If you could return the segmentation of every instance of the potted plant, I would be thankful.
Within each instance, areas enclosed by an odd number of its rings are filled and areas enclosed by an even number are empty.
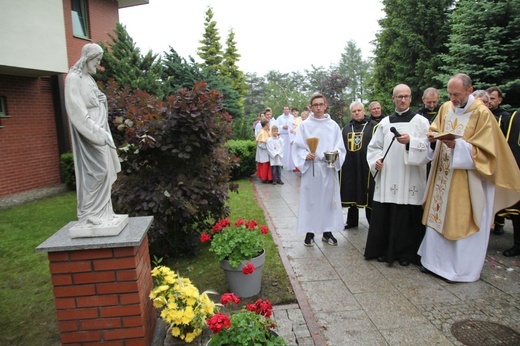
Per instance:
[[[220,266],[224,270],[230,291],[241,297],[250,297],[259,293],[261,288],[261,284],[262,268],[265,261],[265,253],[262,238],[262,236],[268,234],[268,228],[265,226],[261,226],[254,220],[249,220],[239,219],[233,223],[228,219],[224,219],[215,223],[211,230],[201,234],[200,239],[203,242],[210,242],[210,251],[216,254],[217,258],[221,261]]]
[[[206,325],[206,319],[214,315],[215,303],[208,297],[208,293],[217,294],[214,292],[206,291],[200,294],[198,289],[194,286],[188,278],[181,277],[169,268],[164,266],[155,266],[152,271],[152,276],[154,277],[155,285],[149,296],[156,308],[160,310],[160,317],[168,326],[169,330],[173,336],[190,343],[201,334]]]
[[[235,304],[238,305],[240,301],[238,297],[231,293],[226,293],[221,296],[221,303],[224,308],[228,305],[229,313],[218,312],[207,320],[207,324],[213,333],[212,338],[208,341],[207,346],[251,346],[255,345],[270,346],[286,345],[285,340],[273,329],[277,326],[271,318],[272,306],[269,300],[258,299],[255,303],[247,304],[245,309],[237,310],[233,311],[231,307]]]

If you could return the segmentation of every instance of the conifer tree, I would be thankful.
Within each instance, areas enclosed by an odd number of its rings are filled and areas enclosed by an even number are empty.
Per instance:
[[[101,64],[105,70],[99,70],[95,77],[96,79],[106,83],[109,78],[113,78],[122,86],[128,85],[132,89],[136,89],[143,90],[155,95],[159,98],[164,97],[164,92],[162,88],[161,81],[162,65],[159,57],[150,50],[144,57],[126,30],[125,26],[120,23],[116,23],[116,27],[113,34],[108,34],[112,42],[108,44],[109,48],[101,42],[100,44],[104,52]]]
[[[244,98],[247,92],[247,87],[245,75],[237,66],[240,56],[236,48],[235,35],[234,31],[231,29],[229,33],[228,37],[226,41],[226,49],[223,57],[222,74],[227,77],[231,79],[231,86],[236,92]],[[243,106],[244,102],[242,100],[241,105]]]
[[[379,21],[382,30],[376,35],[375,45],[374,74],[374,82],[375,94],[373,98],[388,106],[393,87],[401,82],[411,86],[414,104],[419,105],[423,90],[431,86],[439,88],[443,86],[437,78],[441,64],[440,54],[448,52],[445,46],[450,29],[448,15],[454,0],[383,0],[386,16]]]
[[[204,26],[205,30],[203,35],[203,39],[199,41],[202,45],[198,50],[198,54],[200,58],[204,61],[205,65],[212,68],[216,71],[221,71],[221,64],[223,60],[222,46],[221,46],[219,33],[216,27],[217,22],[213,20],[213,15],[214,15],[212,7],[208,7],[206,14]]]
[[[367,97],[365,89],[366,81],[368,77],[370,66],[370,62],[363,59],[361,51],[353,40],[350,40],[345,47],[338,66],[339,73],[349,78],[349,84],[346,90],[345,101],[349,104],[357,100],[363,101]]]
[[[504,102],[514,106],[520,106],[520,2],[516,0],[488,1],[460,0],[453,13],[453,29],[448,42],[449,53],[441,57],[446,64],[445,75],[440,78],[445,85],[450,77],[458,72],[463,72],[471,76],[475,88],[484,89],[490,86],[498,86],[506,95]]]

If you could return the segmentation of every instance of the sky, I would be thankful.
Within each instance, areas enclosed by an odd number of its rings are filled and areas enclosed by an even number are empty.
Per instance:
[[[204,32],[205,13],[210,5],[213,9],[215,22],[221,39],[221,44],[224,50],[229,31],[233,29],[238,52],[241,56],[237,64],[243,72],[263,75],[272,70],[287,73],[312,69],[312,66],[328,68],[333,64],[337,64],[349,40],[353,40],[360,49],[365,59],[373,55],[374,46],[370,44],[380,28],[378,22],[384,15],[383,6],[379,0],[348,1],[344,0],[256,0],[148,0],[150,4],[121,9],[119,13],[119,19],[143,54],[151,50],[155,53],[169,51],[170,45],[182,57],[188,60],[189,56],[200,62],[197,52]]]

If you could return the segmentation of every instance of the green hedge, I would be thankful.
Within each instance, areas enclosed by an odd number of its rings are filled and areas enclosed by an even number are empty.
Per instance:
[[[237,180],[249,177],[256,172],[256,142],[253,140],[229,140],[226,145],[230,153],[236,157],[236,160],[232,167],[231,176],[231,180]]]
[[[66,185],[69,190],[76,190],[74,163],[73,154],[71,153],[65,153],[60,156],[60,163],[62,178]]]

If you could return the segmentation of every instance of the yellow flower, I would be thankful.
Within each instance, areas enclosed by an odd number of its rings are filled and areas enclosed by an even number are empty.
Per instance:
[[[189,323],[195,316],[194,312],[191,306],[187,307],[182,318],[182,323],[185,324],[189,324]]]
[[[193,341],[199,334],[200,336],[200,333],[197,334],[195,331],[191,333],[187,333],[185,340],[185,341],[189,343]]]
[[[172,335],[176,337],[180,337],[179,336],[181,332],[180,328],[176,327],[172,327],[171,332]]]
[[[167,267],[161,266],[157,266],[152,271],[152,276],[154,276],[155,288],[151,290],[149,296],[156,308],[160,310],[160,316],[170,327],[172,335],[189,343],[193,341],[197,336],[201,334],[206,325],[206,319],[210,318],[214,313],[215,307],[215,303],[209,298],[207,293],[217,293],[209,291],[200,294],[199,290],[193,285],[189,279],[180,277],[173,271]]]
[[[151,273],[153,277],[157,277],[159,275],[159,271],[160,273],[159,267],[156,267],[152,269]]]

